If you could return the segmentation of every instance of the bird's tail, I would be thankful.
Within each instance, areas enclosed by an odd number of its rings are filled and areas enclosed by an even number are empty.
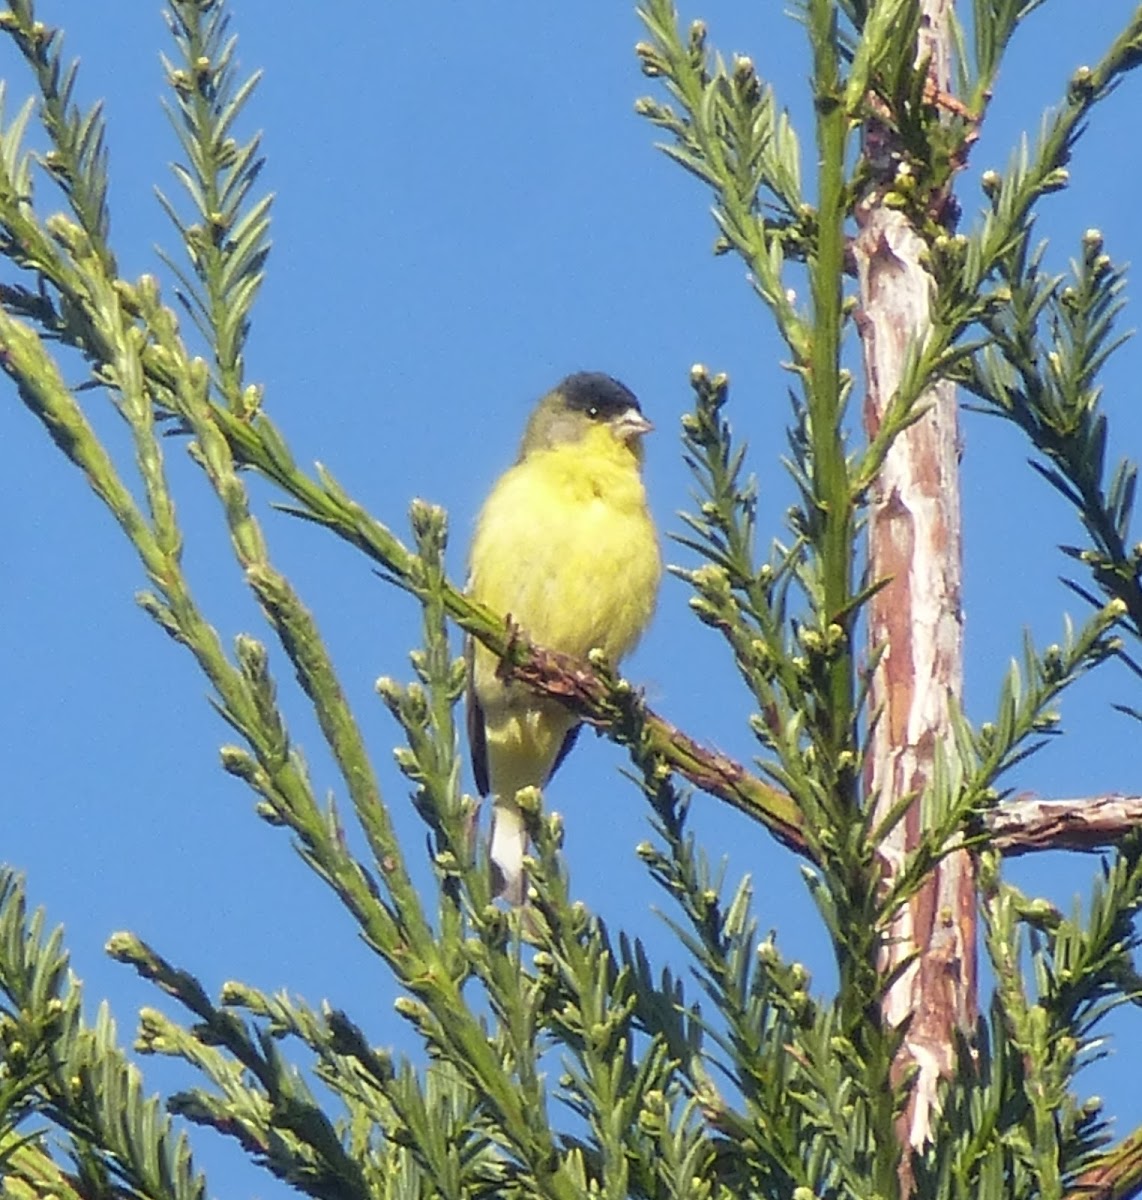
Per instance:
[[[522,815],[515,803],[498,798],[494,800],[489,853],[492,865],[494,893],[512,905],[522,905],[525,899],[526,879],[523,868],[523,858],[527,850],[528,840]]]

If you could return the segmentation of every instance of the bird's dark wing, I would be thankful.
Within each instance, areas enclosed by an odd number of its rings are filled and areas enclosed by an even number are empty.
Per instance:
[[[545,781],[545,783],[551,779],[574,746],[583,725],[577,724],[567,732]]]
[[[477,788],[481,796],[487,796],[490,790],[488,768],[485,721],[482,708],[476,695],[473,681],[474,675],[474,657],[475,651],[473,639],[467,638],[465,646],[465,655],[467,663],[466,708],[467,727],[473,771]]]

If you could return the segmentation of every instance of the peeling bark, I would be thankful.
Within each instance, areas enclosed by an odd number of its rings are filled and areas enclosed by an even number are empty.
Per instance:
[[[939,747],[955,755],[950,716],[951,702],[961,697],[963,676],[962,561],[958,424],[954,388],[941,383],[920,400],[924,415],[895,439],[869,500],[869,578],[887,583],[871,600],[868,611],[870,647],[881,654],[870,691],[870,711],[877,714],[866,767],[866,783],[878,817],[909,795],[917,798],[879,849],[886,880],[896,875],[920,833],[919,797],[931,787]],[[881,951],[879,967],[885,974],[911,959],[881,1002],[886,1026],[907,1029],[895,1070],[917,1072],[901,1128],[902,1140],[916,1148],[929,1139],[939,1080],[954,1071],[955,1031],[972,1032],[977,1016],[975,868],[969,852],[958,852],[943,860],[918,894],[897,913]],[[868,387],[864,417],[869,437],[876,435],[902,379],[910,350],[921,343],[930,325],[931,279],[922,265],[926,246],[902,212],[883,203],[883,192],[873,191],[857,209],[859,231],[852,248],[859,281],[861,339]],[[947,89],[947,0],[926,0],[928,38],[920,48],[937,90]],[[891,137],[881,128],[871,137],[880,170],[891,160]],[[902,1191],[911,1192],[911,1179],[906,1160],[902,1168]]]
[[[962,695],[963,641],[961,598],[962,539],[958,471],[958,428],[954,388],[942,383],[925,398],[926,414],[895,440],[871,496],[869,527],[870,578],[888,581],[869,605],[869,642],[882,653],[870,694],[871,711],[880,713],[871,739],[867,782],[879,816],[907,795],[920,796],[932,783],[938,746],[954,754],[949,702]],[[909,1022],[898,1070],[919,1067],[907,1116],[907,1142],[917,1147],[927,1140],[938,1080],[954,1068],[954,1030],[971,1031],[976,1019],[975,872],[970,854],[957,852],[943,861],[918,895],[898,913],[882,951],[880,966],[885,974],[915,954],[883,1001],[884,1022],[893,1028]],[[862,308],[861,330],[868,384],[865,419],[870,437],[875,434],[901,379],[908,350],[929,326],[930,278],[920,264],[923,243],[898,211],[871,205],[858,214],[862,226],[854,246]],[[920,815],[918,799],[879,849],[886,877],[895,875],[919,837]]]
[[[998,806],[987,815],[987,826],[993,835],[995,848],[1008,858],[1040,850],[1061,850],[1095,852],[1107,850],[1129,834],[1142,827],[1142,796],[1114,794],[1088,798],[1049,800],[1026,794]]]

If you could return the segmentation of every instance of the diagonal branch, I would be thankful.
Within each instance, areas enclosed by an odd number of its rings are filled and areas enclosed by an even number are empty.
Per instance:
[[[503,658],[500,670],[505,677],[517,679],[535,691],[561,701],[595,728],[606,731],[617,743],[638,750],[640,759],[657,758],[666,770],[677,772],[696,786],[765,825],[780,842],[801,855],[810,856],[804,833],[804,819],[793,798],[724,754],[704,746],[644,705],[641,695],[625,680],[613,678],[604,670],[561,653],[534,646],[511,624],[506,640],[489,638],[476,629],[470,631]]]
[[[804,835],[804,819],[792,798],[733,759],[698,742],[643,704],[640,694],[625,680],[615,679],[595,666],[529,643],[515,627],[505,639],[491,638],[475,627],[471,631],[504,658],[502,672],[542,694],[560,700],[595,728],[606,731],[619,745],[641,746],[697,787],[765,825],[780,842],[800,855],[811,857]],[[990,810],[983,821],[996,849],[1007,858],[1048,850],[1098,852],[1112,847],[1142,825],[1142,795],[1110,794],[1100,796],[1052,800],[1022,792],[1017,797]]]

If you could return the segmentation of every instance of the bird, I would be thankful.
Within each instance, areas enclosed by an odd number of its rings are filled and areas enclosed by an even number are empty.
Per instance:
[[[496,481],[477,517],[469,554],[468,595],[515,624],[535,645],[581,658],[598,648],[613,666],[634,648],[653,616],[662,572],[661,553],[642,478],[643,437],[653,429],[633,392],[609,374],[585,371],[569,375],[539,400],[529,416],[515,463]],[[493,798],[489,853],[494,895],[511,905],[524,904],[527,885],[522,861],[528,847],[526,827],[515,797],[521,788],[545,786],[570,751],[579,731],[580,719],[561,703],[499,676],[497,655],[469,638],[467,650],[467,721],[474,777],[481,796]]]

